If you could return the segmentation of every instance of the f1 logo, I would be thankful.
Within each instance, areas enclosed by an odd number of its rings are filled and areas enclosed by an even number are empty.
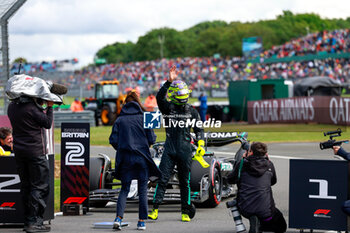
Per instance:
[[[319,209],[315,211],[314,214],[322,214],[326,215],[332,210],[324,209]]]
[[[309,198],[312,199],[337,199],[337,197],[335,196],[328,196],[328,182],[327,180],[319,179],[309,179],[309,182],[312,183],[318,183],[319,185],[319,194],[317,195],[309,195]]]
[[[14,185],[20,183],[20,180],[19,175],[15,174],[2,174],[1,173],[0,178],[3,177],[11,178],[13,179],[4,182],[0,182],[0,192],[20,192],[20,189],[3,189],[6,187]]]
[[[4,203],[0,205],[0,209],[2,207],[3,208],[7,207],[12,208],[15,204],[15,202],[4,202]]]
[[[158,130],[161,126],[161,113],[158,111],[154,112],[144,112],[144,128],[147,129],[152,129],[157,128]]]
[[[73,204],[71,203],[82,204],[87,198],[85,197],[70,197],[68,198],[62,203],[67,204]]]
[[[66,154],[65,161],[65,165],[69,165],[84,166],[84,158],[78,158],[80,157],[84,154],[85,150],[84,146],[79,142],[66,142],[65,148],[70,151]]]

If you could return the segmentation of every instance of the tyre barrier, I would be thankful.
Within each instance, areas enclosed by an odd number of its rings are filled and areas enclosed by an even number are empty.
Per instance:
[[[55,128],[59,128],[61,127],[61,123],[65,122],[66,123],[89,123],[91,128],[96,126],[95,122],[94,113],[93,111],[85,110],[80,112],[64,111],[55,111],[54,114],[54,126]]]

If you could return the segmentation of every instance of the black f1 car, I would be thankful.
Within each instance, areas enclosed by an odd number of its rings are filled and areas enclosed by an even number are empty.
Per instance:
[[[234,185],[228,184],[227,179],[228,174],[236,167],[236,161],[240,161],[244,152],[249,148],[249,144],[247,140],[248,133],[224,132],[209,132],[204,134],[206,142],[206,151],[204,158],[211,166],[207,168],[203,168],[198,162],[194,161],[192,163],[190,182],[191,194],[191,198],[194,204],[198,207],[215,207],[220,204],[221,199],[234,195],[236,191]],[[99,157],[90,157],[90,207],[104,207],[110,201],[116,201],[120,190],[121,182],[113,182],[114,178],[114,169],[111,168],[111,162],[108,156],[99,153]],[[169,181],[168,186],[163,201],[166,202],[180,202],[180,192],[176,166]],[[215,156],[214,152],[207,151],[208,147],[215,147],[222,146],[239,141],[241,145],[236,153],[232,153],[232,158],[222,157]],[[153,145],[151,149],[152,156],[156,164],[159,165],[164,148],[164,142],[160,142]],[[131,186],[128,196],[129,201],[138,200],[137,181],[133,180]],[[153,198],[155,187],[155,182],[149,181],[148,196],[150,200]],[[193,143],[193,153],[196,153],[196,141],[194,138]],[[115,185],[120,187],[113,188]]]

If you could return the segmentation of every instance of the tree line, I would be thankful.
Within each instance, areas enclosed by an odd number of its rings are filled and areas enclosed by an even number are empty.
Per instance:
[[[229,56],[242,56],[242,39],[244,38],[257,36],[262,38],[264,50],[269,49],[274,45],[280,45],[292,39],[304,36],[308,33],[330,30],[350,28],[350,16],[346,19],[323,19],[317,14],[312,13],[298,14],[294,14],[290,11],[283,11],[283,14],[279,15],[274,20],[262,20],[255,22],[246,22],[244,23],[236,21],[228,23],[224,21],[208,21],[200,23],[188,29],[181,31],[166,27],[152,30],[144,35],[139,37],[136,43],[129,42],[123,43],[117,42],[113,44],[105,46],[96,53],[96,57],[106,59],[107,63],[113,63],[152,60],[160,59],[162,55],[165,58],[188,57],[205,57],[212,56],[217,53],[224,57]]]

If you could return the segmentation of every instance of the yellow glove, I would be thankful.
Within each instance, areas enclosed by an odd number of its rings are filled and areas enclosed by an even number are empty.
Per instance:
[[[208,168],[210,166],[203,158],[204,153],[205,155],[205,151],[203,147],[204,147],[205,143],[203,140],[199,140],[198,143],[198,147],[196,151],[196,153],[192,159],[195,160],[196,160],[200,163],[203,168]]]
[[[5,151],[0,145],[0,156],[8,156],[12,153],[9,151]]]

